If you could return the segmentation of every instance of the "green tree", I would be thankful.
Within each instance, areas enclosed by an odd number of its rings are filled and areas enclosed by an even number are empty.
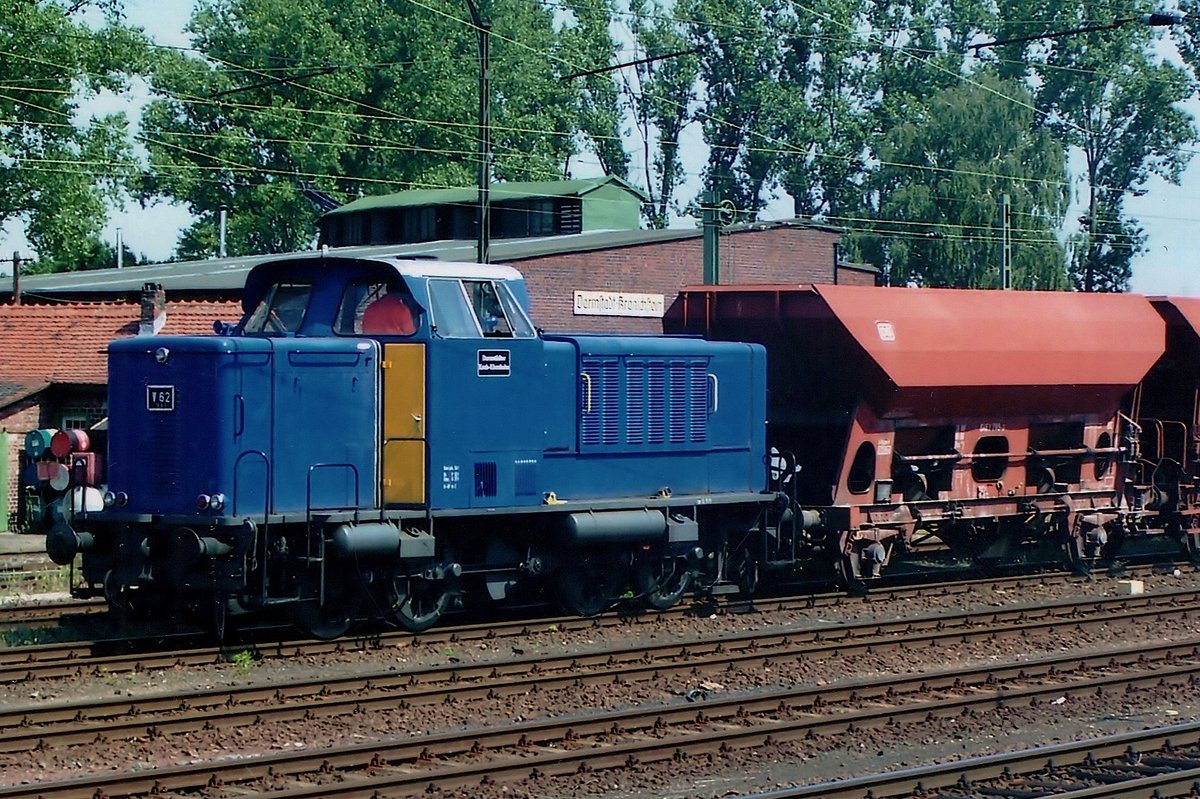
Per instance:
[[[185,202],[198,219],[180,241],[180,254],[196,255],[215,240],[217,208],[230,208],[228,239],[231,252],[272,252],[309,246],[315,234],[315,213],[301,192],[305,184],[343,198],[407,189],[474,185],[477,176],[478,42],[466,8],[410,3],[365,4],[357,0],[204,0],[188,25],[203,59],[168,53],[156,73],[152,85],[159,98],[148,108],[144,124],[150,139],[152,172],[145,191]],[[571,18],[556,28],[552,11],[530,0],[493,0],[481,4],[482,17],[493,22],[491,46],[493,173],[498,180],[554,179],[576,149],[576,132],[583,129],[597,145],[608,169],[619,173],[624,164],[611,147],[615,123],[600,81],[564,82],[560,75],[604,61],[613,45],[600,21],[606,7],[601,0],[573,0]]]
[[[1145,234],[1125,208],[1125,198],[1143,193],[1152,175],[1177,184],[1191,154],[1184,148],[1197,139],[1195,125],[1180,104],[1193,92],[1185,70],[1163,62],[1154,49],[1154,29],[1132,21],[1137,12],[1150,10],[1140,5],[1121,19],[1130,21],[1107,29],[1020,45],[1029,69],[1040,87],[1035,99],[1046,126],[1066,148],[1076,148],[1084,154],[1087,209],[1081,232],[1073,237],[1069,272],[1076,288],[1087,291],[1122,291],[1128,288],[1134,256],[1144,250]],[[1042,31],[1065,31],[1079,28],[1112,26],[1116,21],[1108,12],[1083,0],[1073,0],[1048,7]]]
[[[39,255],[40,268],[72,268],[86,263],[96,246],[111,203],[120,203],[137,172],[125,116],[119,113],[82,118],[81,104],[103,92],[119,93],[127,87],[130,76],[146,67],[145,40],[120,24],[118,3],[95,4],[106,20],[95,29],[76,18],[93,4],[19,0],[0,0],[0,170],[0,225],[16,220]]]
[[[710,151],[704,174],[705,189],[734,204],[737,219],[753,219],[765,204],[764,191],[772,185],[780,153],[778,146],[783,89],[779,79],[783,53],[783,40],[777,33],[788,13],[787,0],[680,0],[680,16],[689,20],[690,35],[700,55],[699,77],[704,89],[702,108],[697,115]]]
[[[862,204],[862,188],[869,143],[869,99],[863,94],[872,76],[872,64],[862,56],[871,47],[867,36],[862,33],[863,25],[874,4],[863,0],[834,0],[818,9],[795,6],[795,18],[784,22],[791,28],[784,38],[781,75],[779,145],[788,149],[779,159],[780,183],[793,198],[796,215],[836,218],[852,215]]]
[[[872,180],[873,232],[859,235],[857,244],[870,260],[884,265],[892,283],[913,281],[930,286],[992,288],[1000,286],[1001,200],[1007,194],[1010,200],[1013,283],[1016,287],[1051,289],[1065,287],[1063,251],[1054,234],[1062,221],[1068,201],[1064,151],[1047,131],[1034,129],[1030,97],[1021,85],[982,73],[969,81],[937,92],[907,121],[895,127],[879,144],[880,168]]]
[[[636,66],[632,76],[624,72],[624,95],[635,120],[639,137],[640,157],[645,174],[650,204],[645,213],[648,222],[652,228],[664,228],[669,224],[671,210],[681,210],[675,199],[676,192],[686,177],[680,155],[680,136],[692,120],[691,105],[696,100],[699,59],[692,42],[688,39],[684,20],[679,18],[677,4],[651,0],[632,0],[630,29],[645,60]]]

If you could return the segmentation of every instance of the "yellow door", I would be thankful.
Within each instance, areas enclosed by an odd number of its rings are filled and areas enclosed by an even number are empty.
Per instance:
[[[381,493],[384,505],[405,504],[423,504],[426,500],[425,345],[389,343],[383,346],[383,397]]]

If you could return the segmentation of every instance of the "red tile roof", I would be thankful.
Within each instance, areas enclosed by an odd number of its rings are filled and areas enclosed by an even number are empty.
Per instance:
[[[141,311],[140,303],[63,303],[13,306],[0,304],[0,381],[29,387],[51,383],[105,384],[107,380],[106,347],[111,339],[137,335]],[[168,301],[166,321],[159,335],[212,334],[213,320],[236,321],[242,314],[238,301]]]

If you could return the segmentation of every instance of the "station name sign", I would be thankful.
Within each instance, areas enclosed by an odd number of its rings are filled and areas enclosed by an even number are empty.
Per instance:
[[[590,291],[574,291],[574,315],[645,317],[661,318],[664,314],[665,306],[665,296],[660,294]]]

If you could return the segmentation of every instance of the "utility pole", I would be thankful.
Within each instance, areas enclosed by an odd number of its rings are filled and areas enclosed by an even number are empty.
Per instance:
[[[14,251],[12,257],[13,270],[12,274],[13,284],[13,305],[18,307],[21,303],[20,282],[20,272],[22,263],[19,251]]]
[[[1001,196],[1000,214],[1001,218],[1001,286],[1005,291],[1013,288],[1011,265],[1010,220],[1010,195],[1004,192]]]
[[[1094,275],[1095,261],[1098,255],[1098,249],[1096,245],[1096,216],[1097,218],[1095,175],[1093,171],[1089,178],[1089,208],[1087,220],[1088,228],[1088,244],[1085,256],[1084,291],[1091,293],[1094,288]]]
[[[720,278],[719,238],[720,224],[717,203],[717,194],[713,191],[705,191],[701,199],[701,208],[703,251],[703,281],[705,285],[718,285]]]
[[[491,25],[483,19],[475,0],[466,0],[478,38],[479,72],[479,104],[477,126],[477,135],[479,166],[477,222],[477,263],[490,263],[490,184],[491,180],[490,105],[490,65],[489,42]]]

